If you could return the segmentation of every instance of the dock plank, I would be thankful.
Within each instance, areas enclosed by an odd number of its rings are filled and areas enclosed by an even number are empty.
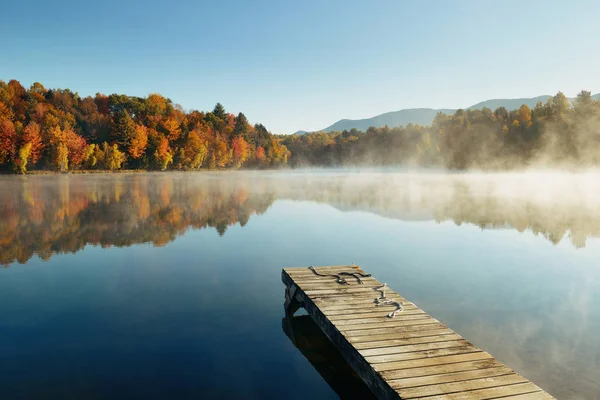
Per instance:
[[[386,317],[386,316],[390,309],[381,308],[381,309],[371,311],[363,313],[342,314],[338,314],[326,313],[331,321],[335,323],[350,320],[382,318]],[[402,313],[397,315],[397,318],[408,319],[411,317],[417,318],[426,313],[419,309],[405,309]]]
[[[487,378],[512,374],[514,371],[507,367],[492,367],[494,368],[479,369],[460,372],[448,373],[436,375],[429,375],[425,376],[390,380],[388,382],[391,386],[397,389],[402,389],[418,387],[427,387],[430,385],[436,385],[446,383],[457,382],[476,379],[479,378]]]
[[[466,345],[470,345],[470,343],[464,339],[450,340],[443,340],[445,341],[432,342],[421,344],[409,344],[401,346],[396,346],[362,350],[360,352],[365,358],[384,355],[397,354],[416,351],[440,349],[443,348],[457,347]]]
[[[307,268],[285,268],[282,272],[282,280],[286,286],[286,308],[291,303],[297,304],[290,312],[302,305],[348,363],[377,397],[385,399],[421,399],[436,400],[485,399],[543,400],[555,398],[464,338],[388,287],[385,287],[385,298],[401,303],[402,308],[393,319],[387,314],[396,309],[396,305],[377,305],[375,299],[382,295],[381,282],[372,276],[360,277],[361,283],[353,276],[343,276],[347,284],[340,284],[334,276],[320,276]],[[334,275],[343,272],[367,274],[357,265],[315,266],[320,275]]]
[[[401,397],[406,399],[421,398],[427,396],[451,394],[475,390],[494,388],[522,383],[527,383],[526,379],[515,373],[511,374],[494,377],[482,378],[464,381],[431,385],[413,388],[403,389],[399,390]]]
[[[542,390],[535,385],[529,382],[514,384],[490,388],[474,390],[466,390],[458,392],[443,394],[435,396],[427,396],[427,400],[460,400],[483,399],[494,399],[499,397],[504,398],[510,395],[518,395],[534,393]],[[424,397],[416,397],[420,399]]]
[[[378,371],[385,371],[416,368],[419,367],[441,365],[458,363],[466,361],[472,361],[490,359],[494,358],[489,354],[480,350],[477,352],[458,355],[434,357],[435,358],[427,358],[415,360],[382,363],[378,364],[373,364],[374,369]]]
[[[440,322],[428,316],[427,314],[421,313],[421,314],[397,316],[391,321],[386,320],[388,316],[384,315],[377,318],[369,318],[345,320],[331,320],[340,330],[365,329],[375,328],[383,326],[400,326],[430,323],[437,323]]]
[[[427,335],[423,337],[406,338],[378,341],[372,341],[360,343],[355,343],[354,346],[357,350],[375,350],[386,351],[386,349],[413,344],[432,343],[458,339],[463,339],[460,335],[451,332],[451,333],[439,335]]]
[[[461,346],[447,348],[410,352],[369,357],[365,357],[366,360],[374,366],[376,370],[380,370],[376,366],[380,364],[390,365],[396,362],[428,358],[441,358],[441,356],[447,356],[465,354],[473,353],[482,351],[476,347],[471,345]]]

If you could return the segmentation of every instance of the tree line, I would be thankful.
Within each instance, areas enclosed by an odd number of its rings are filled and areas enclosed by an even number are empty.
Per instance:
[[[560,92],[531,109],[525,104],[516,110],[496,109],[457,110],[453,115],[438,113],[430,126],[409,125],[395,128],[370,128],[365,131],[350,130],[281,136],[272,135],[262,124],[251,125],[243,113],[229,114],[219,102],[211,112],[185,111],[169,99],[155,93],[144,98],[117,94],[82,97],[68,89],[47,89],[37,81],[27,90],[15,79],[7,83],[0,80],[0,171],[23,172],[36,169],[61,171],[138,169],[183,170],[238,168],[272,168],[281,167],[370,165],[374,166],[411,165],[457,169],[481,168],[485,169],[516,168],[531,166],[596,166],[600,164],[600,102],[593,99],[590,92],[582,90],[572,102]]]
[[[24,172],[35,169],[66,171],[85,169],[118,170],[124,168],[131,169],[184,170],[252,167],[257,169],[285,165],[289,156],[289,150],[261,124],[251,125],[242,112],[236,116],[227,112],[219,102],[211,112],[187,111],[159,94],[151,94],[145,98],[117,94],[82,97],[68,89],[47,89],[37,81],[27,90],[15,79],[7,83],[0,80],[0,171]]]
[[[532,109],[525,104],[515,111],[502,107],[492,110],[488,108],[469,110],[458,110],[452,115],[438,113],[430,126],[409,125],[395,128],[370,128],[365,132],[354,129],[327,133],[319,132],[284,137],[283,143],[291,152],[290,165],[295,167],[321,165],[335,166],[358,165],[411,165],[442,167],[453,169],[481,168],[486,169],[508,169],[532,166],[578,166],[587,167],[600,165],[600,102],[593,99],[590,92],[582,90],[572,102],[561,91],[544,103],[540,102]]]

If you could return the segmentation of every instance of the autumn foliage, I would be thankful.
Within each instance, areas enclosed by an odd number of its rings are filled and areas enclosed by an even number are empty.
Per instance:
[[[219,102],[211,112],[187,111],[159,94],[151,94],[145,98],[114,94],[83,98],[67,89],[47,89],[37,81],[27,90],[15,79],[7,83],[0,80],[0,171],[24,172],[34,169],[65,171],[80,169],[116,170],[121,169],[168,169],[195,170],[203,168],[244,168],[274,167],[286,164],[290,154],[287,148],[261,125],[250,125],[243,113],[229,115]]]
[[[600,102],[593,97],[589,91],[582,91],[573,99],[568,99],[561,91],[543,103],[539,101],[533,109],[524,104],[514,111],[502,107],[492,110],[488,108],[459,110],[451,114],[438,113],[430,126],[410,125],[399,127],[370,127],[365,132],[356,129],[330,132],[316,132],[300,135],[290,135],[284,138],[283,143],[292,153],[289,163],[292,167],[317,165],[324,166],[371,165],[375,166],[412,165],[462,170],[469,169],[483,169],[490,170],[541,167],[587,168],[600,166]],[[258,147],[254,158],[261,160]]]

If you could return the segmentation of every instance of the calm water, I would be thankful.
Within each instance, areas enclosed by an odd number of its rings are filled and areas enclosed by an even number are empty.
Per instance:
[[[282,330],[284,288],[280,280],[281,267],[357,263],[426,311],[561,399],[599,399],[600,391],[600,174],[561,174],[493,175],[355,171],[351,172],[170,174],[0,177],[0,266],[0,332],[0,398],[122,399],[179,398],[337,398],[332,389]]]

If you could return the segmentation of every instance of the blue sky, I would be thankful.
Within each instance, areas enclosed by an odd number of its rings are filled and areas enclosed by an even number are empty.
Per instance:
[[[0,80],[18,79],[25,87],[38,80],[47,87],[69,88],[83,95],[118,93],[143,96],[157,91],[188,109],[210,110],[218,100],[231,112],[244,112],[251,122],[263,122],[273,133],[290,133],[299,129],[316,130],[343,118],[364,118],[389,111],[413,107],[462,108],[486,99],[528,97],[562,91],[570,97],[582,89],[600,92],[600,1],[390,1],[285,0],[263,1],[113,1],[50,1],[4,0],[0,6]]]

